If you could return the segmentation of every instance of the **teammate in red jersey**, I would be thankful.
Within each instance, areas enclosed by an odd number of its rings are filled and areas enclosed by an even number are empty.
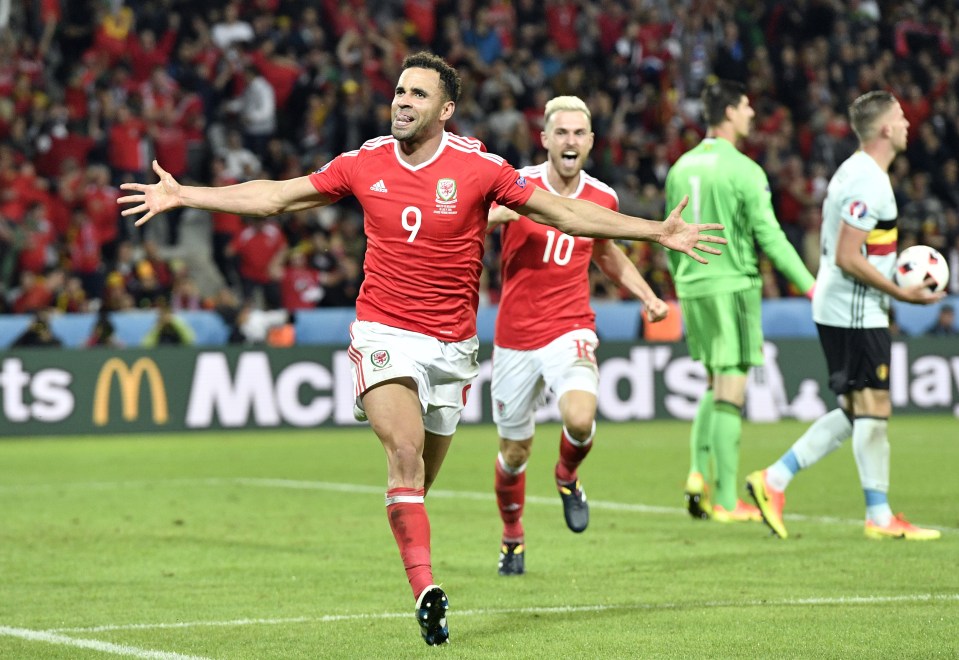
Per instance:
[[[598,380],[595,352],[598,342],[595,330],[595,314],[590,307],[589,264],[593,259],[606,276],[644,302],[649,322],[663,320],[670,308],[654,294],[632,262],[612,241],[570,236],[521,216],[507,208],[498,205],[489,212],[490,225],[502,222],[503,289],[496,322],[491,389],[494,419],[501,440],[495,470],[495,491],[504,529],[498,569],[500,575],[519,575],[525,573],[525,546],[522,516],[525,499],[525,472],[533,440],[536,410],[551,392],[557,399],[563,425],[555,474],[568,528],[577,533],[585,530],[590,516],[585,494],[577,476],[577,469],[591,448],[595,430]],[[589,108],[578,96],[559,96],[546,103],[541,141],[548,154],[547,162],[520,170],[520,174],[537,186],[564,197],[588,200],[615,211],[619,205],[615,191],[583,170],[594,142]]]
[[[723,227],[716,224],[689,225],[681,219],[682,203],[662,223],[619,214],[586,201],[560,197],[530,184],[502,158],[485,152],[479,141],[446,133],[445,124],[454,111],[461,85],[456,71],[435,54],[419,53],[405,58],[392,103],[391,136],[369,140],[358,150],[341,154],[314,174],[283,181],[257,180],[218,188],[182,186],[155,162],[154,169],[161,180],[155,184],[123,183],[130,194],[120,198],[126,216],[142,214],[135,224],[140,226],[159,213],[182,206],[263,217],[327,205],[351,193],[362,203],[368,244],[364,266],[366,275],[357,303],[357,319],[352,326],[350,347],[358,413],[367,418],[386,451],[388,468],[387,513],[416,601],[415,613],[427,645],[447,642],[447,598],[432,577],[429,522],[423,500],[447,453],[470,383],[478,371],[475,325],[483,240],[490,205],[495,202],[569,234],[655,241],[705,263],[706,259],[695,251],[720,254],[710,243],[725,243],[725,239],[702,232]]]

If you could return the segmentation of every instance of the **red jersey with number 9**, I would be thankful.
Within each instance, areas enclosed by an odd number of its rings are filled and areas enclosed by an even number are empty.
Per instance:
[[[359,150],[343,153],[309,177],[317,190],[334,201],[352,193],[364,208],[364,227],[368,242],[364,262],[365,278],[356,304],[357,319],[421,333],[446,341],[461,341],[476,335],[476,312],[488,211],[492,202],[512,207],[526,203],[535,189],[501,157],[487,153],[480,141],[445,132],[439,148],[431,159],[414,167],[400,160],[397,141],[391,135],[367,141]]]
[[[595,329],[595,314],[590,306],[590,290],[588,271],[595,239],[567,235],[552,227],[537,223],[524,216],[515,221],[502,225],[502,294],[496,319],[495,344],[500,347],[518,350],[533,350],[544,346],[563,334],[579,328]],[[568,197],[587,200],[618,212],[618,197],[613,189],[585,172],[581,172],[578,189]],[[520,174],[532,184],[555,193],[547,179],[548,163],[521,169]]]

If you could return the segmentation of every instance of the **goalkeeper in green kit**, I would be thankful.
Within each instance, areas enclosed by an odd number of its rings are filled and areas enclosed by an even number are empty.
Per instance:
[[[774,214],[768,180],[760,166],[737,149],[737,141],[749,134],[754,113],[742,83],[720,80],[705,87],[702,98],[703,111],[709,130],[702,142],[678,159],[666,177],[666,203],[668,209],[688,194],[689,203],[682,216],[689,223],[723,222],[728,245],[723,254],[712,259],[706,270],[669,253],[669,266],[681,306],[690,356],[705,365],[709,385],[699,404],[691,430],[691,465],[685,488],[686,507],[694,518],[724,522],[761,521],[760,511],[737,496],[739,449],[748,368],[762,364],[761,281],[756,243],[785,277],[810,298],[815,281],[782,230]]]

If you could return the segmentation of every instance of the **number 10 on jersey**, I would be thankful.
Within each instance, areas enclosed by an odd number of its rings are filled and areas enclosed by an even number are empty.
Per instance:
[[[569,235],[551,230],[546,231],[547,240],[543,258],[543,262],[548,264],[551,259],[558,265],[562,266],[568,264],[571,258],[574,245],[574,239]]]

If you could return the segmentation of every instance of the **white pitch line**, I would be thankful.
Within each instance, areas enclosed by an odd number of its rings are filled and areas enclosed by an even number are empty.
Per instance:
[[[239,478],[232,481],[249,486],[317,490],[379,495],[384,493],[384,488],[365,485],[331,482],[252,478]],[[589,505],[593,509],[666,515],[688,515],[685,508],[650,505],[634,503],[624,503],[589,499]],[[494,494],[470,491],[456,491],[431,489],[427,498],[458,499],[465,499],[494,502]],[[864,519],[846,519],[830,516],[812,516],[801,514],[785,514],[784,519],[795,521],[862,526]],[[526,502],[557,507],[561,504],[559,498],[526,495]],[[926,526],[941,531],[959,531],[959,528],[943,526]]]
[[[107,482],[71,482],[52,484],[33,484],[18,486],[10,484],[0,485],[0,492],[19,492],[59,490],[71,488],[83,488],[93,490],[104,490],[134,487],[172,485],[187,486],[191,485],[208,486],[239,485],[263,488],[282,488],[296,490],[317,490],[383,496],[385,487],[347,483],[283,479],[275,478],[239,478],[178,479],[160,480],[138,480]],[[589,499],[591,509],[679,516],[687,516],[686,509],[679,507],[670,507],[633,503],[624,503]],[[830,516],[815,516],[802,514],[786,513],[784,519],[790,521],[856,526],[863,526],[863,519],[849,519]],[[436,499],[463,499],[493,502],[495,497],[492,493],[470,491],[434,490],[429,491],[429,497]],[[558,498],[527,495],[526,503],[559,507],[561,502]],[[926,525],[944,532],[958,532],[958,527]]]
[[[636,611],[716,609],[742,607],[801,607],[805,606],[866,605],[917,602],[959,602],[959,594],[916,594],[895,596],[864,596],[818,597],[776,600],[756,599],[741,601],[684,602],[570,606],[451,610],[456,618],[526,614],[546,615],[613,611]],[[105,625],[101,626],[51,629],[48,633],[87,633],[141,630],[213,627],[234,627],[256,625],[277,625],[303,623],[331,623],[361,620],[379,620],[412,617],[410,612],[387,612],[267,619],[241,619],[221,621],[204,621],[148,624]]]
[[[41,631],[28,629],[0,626],[0,636],[14,637],[35,642],[44,642],[56,645],[88,649],[111,654],[150,660],[211,660],[198,656],[191,656],[168,652],[145,649],[95,640],[74,638],[59,634],[55,631]]]

